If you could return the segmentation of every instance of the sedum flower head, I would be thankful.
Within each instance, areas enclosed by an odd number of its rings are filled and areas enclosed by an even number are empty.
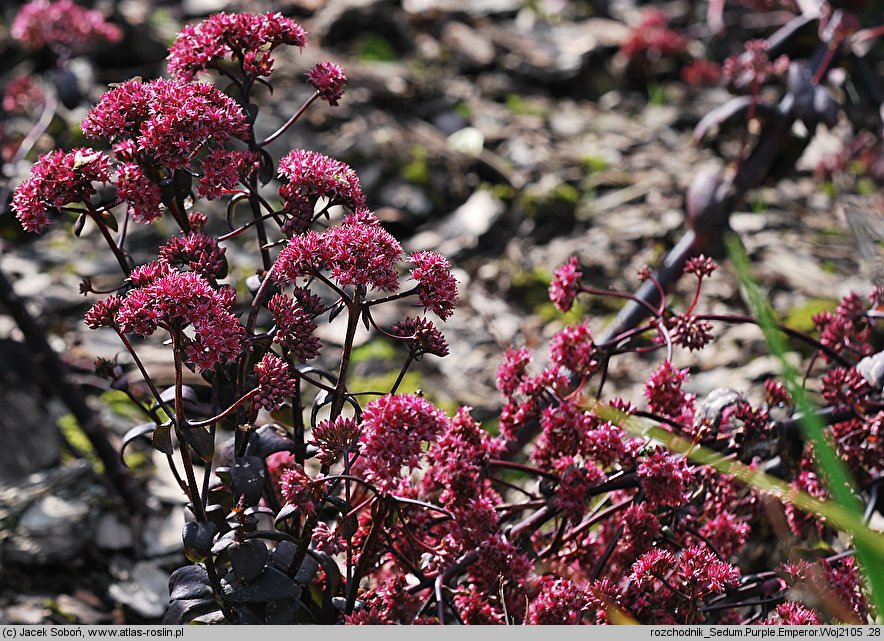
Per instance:
[[[497,369],[496,376],[496,387],[503,394],[508,397],[513,396],[526,376],[528,367],[533,359],[532,353],[527,348],[520,348],[510,347],[504,355],[504,358]]]
[[[85,316],[85,321],[88,327],[92,329],[97,329],[100,327],[117,327],[116,315],[121,303],[121,299],[117,296],[113,295],[95,303]]]
[[[38,111],[44,104],[46,100],[46,95],[39,83],[32,76],[26,75],[11,80],[6,86],[3,92],[2,105],[3,110],[9,114],[19,114],[27,116]]]
[[[306,46],[306,32],[298,23],[277,13],[268,12],[263,14],[231,13],[222,12],[214,15],[201,22],[183,28],[170,48],[168,58],[168,71],[176,79],[186,81],[194,80],[202,71],[219,68],[222,63],[240,61],[247,73],[254,76],[269,76],[272,71],[271,51],[281,45],[292,45],[300,48]]]
[[[572,256],[569,261],[555,270],[554,277],[549,287],[549,293],[550,299],[559,310],[563,312],[569,311],[573,305],[575,299],[578,292],[578,286],[582,273],[578,268],[577,258]]]
[[[448,355],[449,347],[445,338],[430,320],[421,316],[407,319],[394,323],[390,332],[395,336],[406,338],[412,355],[418,358],[425,354],[429,354],[441,357]]]
[[[641,485],[645,492],[647,502],[652,505],[658,505],[672,507],[678,507],[688,502],[689,484],[694,477],[694,468],[688,466],[684,458],[677,457],[662,448],[657,447],[652,454],[639,464],[637,470]]]
[[[210,282],[214,282],[218,279],[226,276],[227,264],[224,255],[227,249],[219,247],[217,239],[199,232],[193,232],[189,234],[173,236],[160,250],[159,255],[162,260],[174,266],[186,267],[193,271],[198,273]]]
[[[268,301],[268,308],[272,314],[277,327],[274,341],[284,346],[297,361],[302,363],[317,357],[320,349],[319,339],[312,334],[317,327],[311,315],[306,311],[298,300],[280,293],[275,295]]]
[[[28,231],[39,233],[50,223],[49,214],[70,203],[81,203],[89,200],[96,192],[93,182],[107,182],[110,178],[110,158],[103,153],[87,148],[80,148],[67,152],[58,150],[42,155],[33,166],[30,178],[24,181],[16,190],[13,197],[12,208],[24,228]]]
[[[308,79],[318,93],[320,98],[328,102],[330,106],[337,106],[344,93],[344,85],[347,79],[341,67],[334,63],[326,61],[318,63],[308,74]]]
[[[296,382],[287,363],[272,352],[268,352],[263,357],[261,361],[254,366],[254,370],[258,383],[258,392],[255,397],[255,403],[267,410],[274,410],[279,408],[295,394],[296,388]]]
[[[357,222],[329,228],[321,234],[312,231],[293,237],[279,256],[273,271],[275,278],[281,282],[295,282],[298,278],[315,274],[321,271],[328,271],[333,279],[342,287],[352,286],[357,288],[368,287],[383,291],[396,291],[398,287],[396,265],[402,254],[401,245],[391,234],[378,225],[371,225]]]
[[[128,203],[128,211],[137,222],[151,223],[162,217],[161,206],[162,195],[159,186],[149,178],[143,167],[133,162],[128,162],[119,166],[114,183],[120,198]]]
[[[457,281],[451,273],[450,262],[438,253],[430,251],[412,253],[409,260],[416,266],[411,271],[412,278],[418,283],[418,297],[425,310],[431,311],[444,321],[452,315],[458,299],[458,292]]]
[[[320,198],[327,199],[329,206],[342,205],[353,210],[365,208],[365,198],[355,171],[347,164],[319,153],[303,149],[295,149],[281,159],[279,165],[279,176],[289,181],[279,189],[284,209],[297,217],[307,212],[312,216],[313,210]]]
[[[173,169],[189,168],[194,155],[210,140],[220,144],[234,137],[245,139],[247,132],[247,123],[242,110],[234,100],[208,84],[186,83],[173,80],[159,79],[146,83],[135,79],[125,82],[104,94],[98,104],[90,110],[80,127],[88,138],[104,138],[114,142],[129,138],[136,143],[139,155],[146,161]]]
[[[117,42],[122,38],[122,32],[118,27],[107,22],[99,11],[87,9],[76,4],[71,0],[33,0],[20,8],[10,30],[12,37],[30,49],[51,48],[57,55],[66,56],[77,55],[104,41]]]
[[[357,422],[352,418],[339,416],[335,421],[323,420],[311,430],[312,443],[319,448],[318,459],[322,465],[330,466],[343,456],[357,451],[360,432]]]
[[[151,335],[159,328],[174,331],[192,327],[193,338],[186,338],[184,351],[191,363],[204,370],[212,369],[217,363],[233,361],[245,348],[245,329],[230,311],[235,301],[235,291],[229,288],[216,289],[198,272],[182,272],[161,261],[132,272],[130,278],[135,287],[124,298],[116,315],[121,331],[146,336]]]
[[[314,479],[307,474],[301,465],[295,465],[281,473],[280,490],[287,503],[297,506],[304,514],[314,514],[323,501],[323,482],[321,478]]]
[[[383,396],[368,403],[363,414],[362,433],[362,451],[366,468],[366,478],[386,491],[397,486],[401,478],[402,467],[413,469],[419,465],[422,442],[435,440],[439,434],[447,429],[449,421],[446,415],[422,397],[409,394]]]
[[[256,160],[254,153],[247,151],[229,151],[221,148],[217,148],[210,151],[201,162],[202,175],[199,180],[198,196],[211,200],[221,197],[227,191],[232,190],[253,170]]]

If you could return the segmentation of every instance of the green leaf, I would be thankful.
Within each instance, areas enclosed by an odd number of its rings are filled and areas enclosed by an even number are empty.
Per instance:
[[[800,374],[786,359],[787,345],[785,338],[777,327],[772,310],[752,275],[748,256],[738,236],[730,234],[726,239],[729,256],[737,271],[746,297],[746,301],[763,332],[770,351],[780,362],[784,381],[802,417],[800,425],[805,438],[811,443],[826,486],[834,501],[827,506],[830,513],[834,507],[841,511],[837,516],[838,523],[816,505],[814,509],[806,508],[792,501],[797,506],[808,511],[820,513],[836,525],[854,536],[858,561],[862,565],[871,589],[871,598],[878,612],[884,612],[884,573],[879,572],[884,563],[884,537],[865,526],[863,522],[863,507],[858,498],[853,481],[843,461],[825,438],[825,425],[815,412],[813,405],[805,392]]]

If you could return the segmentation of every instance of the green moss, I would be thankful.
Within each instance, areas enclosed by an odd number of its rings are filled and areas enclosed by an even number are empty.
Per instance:
[[[510,185],[503,183],[498,183],[496,184],[484,184],[483,188],[490,192],[496,199],[507,201],[512,200],[516,195],[516,190]]]
[[[662,105],[666,104],[666,97],[665,92],[662,86],[659,82],[652,80],[647,84],[647,90],[649,103],[655,105]]]
[[[472,111],[470,107],[466,103],[462,102],[458,102],[453,108],[454,112],[462,118],[468,121],[472,119]]]
[[[833,299],[812,298],[808,300],[804,303],[791,309],[788,313],[785,319],[785,325],[793,329],[804,332],[812,332],[816,329],[812,319],[815,314],[827,311],[834,311],[837,306],[837,301]]]
[[[374,359],[395,360],[401,357],[402,352],[395,347],[389,340],[375,339],[353,349],[351,353],[351,362],[354,364]]]
[[[407,181],[414,184],[423,185],[427,184],[429,179],[428,156],[427,149],[421,145],[413,145],[410,151],[411,160],[401,168],[401,176]]]
[[[580,191],[575,187],[567,183],[560,183],[553,189],[552,196],[553,199],[558,201],[576,205],[579,201],[581,197]]]
[[[355,53],[356,57],[363,61],[390,62],[396,61],[398,57],[394,48],[390,42],[377,33],[369,32],[364,34],[357,44]]]
[[[535,102],[528,101],[518,94],[509,94],[504,101],[506,106],[514,115],[532,115],[545,117],[547,114],[547,108]]]
[[[74,416],[71,414],[67,414],[60,417],[57,422],[59,428],[66,441],[72,446],[84,454],[85,457],[96,473],[103,474],[104,470],[103,464],[93,450],[91,443]],[[70,455],[63,455],[63,460]]]
[[[832,181],[823,181],[819,186],[820,191],[831,198],[837,197],[839,191],[837,185]]]
[[[543,267],[537,266],[529,270],[518,271],[513,275],[511,291],[514,300],[520,300],[531,309],[535,309],[541,305],[549,301],[548,288],[553,275]]]
[[[590,173],[604,171],[609,168],[610,164],[605,158],[597,156],[593,156],[584,156],[581,160],[586,171]]]
[[[858,180],[856,184],[856,190],[857,194],[862,195],[870,195],[876,193],[877,189],[874,181],[869,178],[865,177]]]
[[[568,183],[561,182],[541,192],[536,190],[523,192],[521,196],[521,203],[526,215],[533,218],[542,219],[559,216],[572,216],[577,206],[584,194],[576,187]]]
[[[587,317],[587,309],[580,301],[576,301],[571,310],[567,312],[562,312],[556,308],[552,302],[548,300],[534,308],[537,315],[546,323],[559,323],[563,326],[579,324]]]
[[[117,390],[108,390],[101,394],[100,399],[105,406],[118,416],[143,422],[144,414],[134,405],[132,401],[124,392]]]
[[[754,213],[765,213],[768,209],[768,204],[765,199],[758,197],[760,198],[753,199],[750,204],[751,210]]]

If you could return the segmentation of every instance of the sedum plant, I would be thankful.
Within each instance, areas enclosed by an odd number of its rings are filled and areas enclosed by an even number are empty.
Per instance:
[[[344,94],[345,72],[332,62],[321,62],[306,75],[314,90],[304,104],[270,136],[258,135],[259,97],[272,85],[275,53],[283,46],[306,47],[306,32],[281,14],[219,14],[183,29],[169,51],[169,79],[127,81],[110,89],[83,119],[82,130],[95,147],[51,152],[39,158],[12,200],[16,215],[26,230],[41,233],[59,219],[75,219],[75,233],[94,225],[120,269],[114,287],[100,291],[86,278],[81,291],[96,298],[84,321],[90,328],[117,333],[126,364],[98,359],[95,370],[131,398],[147,420],[124,436],[122,446],[145,436],[165,458],[188,502],[181,543],[188,562],[170,576],[171,602],[164,622],[408,624],[412,623],[537,624],[640,622],[649,624],[869,622],[874,616],[860,568],[826,516],[800,506],[831,505],[814,450],[801,434],[788,387],[775,379],[765,382],[763,401],[729,388],[699,399],[687,391],[689,371],[675,366],[674,352],[701,350],[714,339],[715,323],[755,323],[751,316],[704,314],[700,292],[719,266],[703,254],[687,259],[675,270],[697,282],[689,304],[678,310],[657,275],[645,268],[639,275],[651,297],[591,287],[575,257],[558,269],[549,290],[552,303],[565,312],[579,295],[625,298],[642,312],[606,336],[594,336],[588,321],[556,332],[545,359],[525,348],[511,347],[496,373],[503,402],[497,435],[482,428],[466,406],[449,416],[416,390],[400,390],[406,370],[427,355],[446,357],[449,346],[436,324],[454,314],[459,290],[447,259],[432,251],[408,254],[371,211],[354,169],[315,150],[278,148],[282,136],[316,100],[336,106]],[[813,350],[826,433],[858,482],[852,493],[877,511],[882,415],[882,361],[877,326],[883,293],[876,289],[868,299],[850,295],[833,313],[818,316],[819,338],[785,330]],[[354,389],[349,369],[360,326],[407,348],[402,368],[389,390]],[[647,378],[644,401],[604,397],[610,360],[628,352],[663,354]],[[133,260],[131,229],[163,220],[177,228],[142,265]],[[155,336],[165,344],[175,383],[163,389],[138,355],[144,339]],[[255,275],[242,284],[231,278],[225,253],[230,242],[250,245]],[[769,488],[733,471],[738,464],[789,484],[793,496],[772,498]],[[199,212],[200,200],[226,202],[228,230]],[[318,326],[341,318],[338,340],[321,339]],[[401,312],[389,325],[377,322],[379,305]],[[786,551],[755,552],[780,538],[794,544]],[[713,452],[717,464],[695,462],[694,452]],[[637,420],[651,423],[658,432],[635,430]],[[754,166],[744,146],[742,167]],[[677,438],[689,447],[667,449]]]

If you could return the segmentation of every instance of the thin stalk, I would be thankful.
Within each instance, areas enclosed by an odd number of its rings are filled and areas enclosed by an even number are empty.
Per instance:
[[[302,106],[298,111],[294,114],[280,127],[272,134],[262,141],[256,144],[258,149],[262,148],[271,143],[284,133],[293,124],[301,117],[306,110],[319,96],[319,92],[317,90]]]
[[[330,417],[331,420],[335,420],[342,412],[346,398],[346,386],[353,344],[360,317],[360,306],[358,301],[353,300],[348,305],[348,321],[338,377],[333,396]]]

